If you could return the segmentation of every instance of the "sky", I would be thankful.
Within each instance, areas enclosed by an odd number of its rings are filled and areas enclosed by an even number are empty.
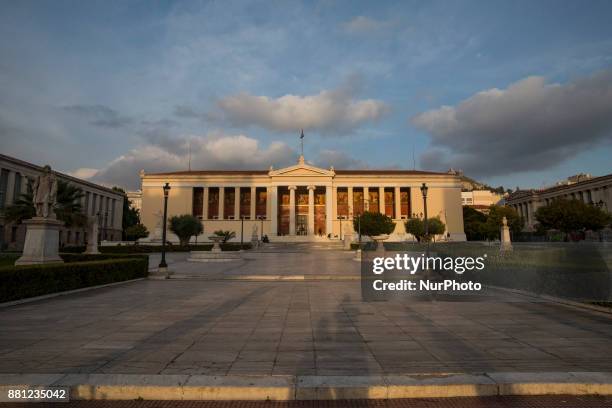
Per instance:
[[[140,168],[148,172],[187,170],[191,156],[191,169],[264,169],[294,164],[300,152],[299,134],[303,128],[305,157],[312,165],[340,168],[395,168],[446,171],[451,167],[492,186],[540,188],[577,173],[612,174],[612,2],[608,1],[355,1],[116,1],[6,0],[0,2],[0,152],[107,185],[138,189]]]

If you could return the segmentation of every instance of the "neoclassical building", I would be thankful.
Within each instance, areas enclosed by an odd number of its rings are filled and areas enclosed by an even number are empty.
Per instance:
[[[43,167],[12,157],[0,154],[0,250],[7,248],[13,250],[21,250],[24,244],[26,228],[23,224],[16,225],[5,220],[4,215],[4,209],[15,203],[23,193],[28,192],[28,184],[43,172]],[[99,241],[122,241],[122,224],[124,195],[109,188],[65,174],[55,171],[58,178],[79,188],[83,194],[81,201],[82,212],[89,217],[99,216]],[[76,246],[85,245],[88,239],[86,228],[73,226],[69,228],[64,226],[60,229],[59,236],[60,246]]]
[[[612,174],[596,177],[581,174],[576,176],[569,177],[566,181],[559,183],[555,186],[537,190],[533,189],[529,190],[518,190],[512,193],[506,200],[506,205],[513,207],[525,221],[524,231],[533,231],[537,222],[535,215],[538,208],[550,204],[553,200],[561,198],[568,200],[580,200],[587,204],[595,205],[609,212],[612,211]]]
[[[447,227],[445,235],[456,241],[465,240],[461,202],[461,184],[458,176],[454,174],[407,170],[340,170],[320,168],[307,164],[301,156],[296,165],[279,169],[240,171],[206,170],[202,171],[183,171],[164,173],[141,173],[142,202],[141,219],[155,239],[159,239],[163,198],[163,185],[167,182],[171,187],[168,204],[168,215],[192,214],[202,220],[204,232],[198,239],[203,241],[216,230],[234,230],[238,241],[243,229],[245,241],[249,241],[254,231],[261,237],[261,230],[273,241],[302,241],[336,239],[353,232],[352,223],[353,217],[367,210],[385,213],[396,221],[396,228],[390,240],[405,240],[413,238],[404,232],[404,223],[409,217],[423,217],[423,202],[420,186],[424,181],[428,186],[428,215],[440,217]],[[169,240],[178,241],[175,237],[169,234]]]

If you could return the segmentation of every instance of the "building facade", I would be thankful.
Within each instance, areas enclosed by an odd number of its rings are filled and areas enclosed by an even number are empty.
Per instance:
[[[33,182],[36,177],[42,173],[42,167],[15,158],[0,154],[0,249],[22,250],[25,237],[25,226],[6,222],[4,218],[4,209],[17,201],[22,194],[28,191],[28,183]],[[124,196],[108,188],[55,171],[58,178],[71,184],[81,189],[83,193],[81,204],[84,212],[89,216],[98,216],[100,221],[100,240],[121,241],[123,204]],[[84,245],[88,239],[86,228],[68,228],[62,227],[60,231],[60,246],[69,245]]]
[[[535,217],[535,213],[538,208],[549,204],[552,200],[562,198],[570,200],[574,199],[582,201],[585,203],[595,205],[609,212],[612,210],[612,174],[599,177],[591,177],[587,175],[582,175],[570,177],[565,182],[559,183],[556,186],[539,190],[519,190],[509,195],[506,199],[506,205],[513,207],[525,221],[524,231],[533,231],[537,221]]]
[[[499,194],[492,192],[488,190],[473,190],[471,191],[462,191],[461,194],[462,205],[471,207],[479,211],[488,212],[489,207],[492,205],[498,205],[503,201],[503,196]]]
[[[345,234],[353,233],[353,217],[367,210],[386,214],[395,220],[396,228],[390,239],[395,240],[412,239],[404,230],[404,223],[409,217],[423,217],[423,202],[420,187],[424,181],[428,186],[428,217],[439,216],[448,228],[444,235],[456,241],[465,240],[461,204],[461,185],[458,177],[452,174],[402,170],[339,170],[319,168],[306,164],[301,156],[296,165],[276,170],[272,168],[266,171],[189,171],[149,174],[141,171],[142,193],[141,219],[156,240],[160,238],[163,203],[163,186],[167,181],[171,186],[168,205],[168,217],[190,213],[203,221],[204,232],[200,240],[204,240],[216,230],[234,230],[238,241],[242,231],[246,242],[254,235],[266,235],[273,241],[301,241],[344,238]],[[176,237],[168,233],[170,241],[179,241]]]
[[[138,190],[136,191],[130,191],[126,192],[127,199],[129,200],[130,206],[131,208],[136,209],[140,211],[142,207],[142,191]]]

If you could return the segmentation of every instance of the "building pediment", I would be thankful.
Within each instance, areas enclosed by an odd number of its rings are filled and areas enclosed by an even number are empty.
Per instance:
[[[335,173],[333,169],[329,170],[324,169],[313,166],[300,161],[298,164],[284,168],[269,171],[269,176],[272,177],[284,176],[299,177],[333,177]]]

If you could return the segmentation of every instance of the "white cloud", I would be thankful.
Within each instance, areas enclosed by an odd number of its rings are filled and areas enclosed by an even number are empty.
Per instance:
[[[217,102],[221,117],[236,126],[256,125],[272,131],[281,132],[299,131],[300,129],[320,131],[322,133],[347,133],[365,122],[378,120],[390,109],[383,101],[372,99],[355,99],[356,85],[353,81],[345,86],[332,90],[325,90],[315,95],[301,96],[288,94],[277,98],[270,98],[266,96],[256,96],[244,93],[223,98]]]
[[[494,175],[550,168],[563,161],[606,141],[612,141],[612,69],[565,84],[547,84],[543,77],[529,77],[512,84],[506,89],[492,89],[479,92],[454,106],[446,106],[420,114],[412,118],[413,124],[431,135],[431,148],[420,157],[424,168],[445,169],[450,167],[459,168],[473,175]]]
[[[149,144],[133,149],[126,154],[116,158],[94,175],[93,180],[107,185],[117,185],[130,189],[139,188],[139,172],[142,168],[147,172],[158,172],[187,170],[189,157],[187,147],[191,142],[191,169],[232,169],[255,169],[266,170],[271,164],[276,167],[293,164],[296,158],[296,152],[283,142],[272,142],[266,147],[261,147],[258,140],[242,135],[227,135],[212,134],[204,136],[187,136],[173,139],[176,148],[171,150],[167,148],[170,140],[154,140]]]
[[[343,28],[347,33],[354,34],[363,34],[375,32],[385,29],[391,26],[391,22],[378,20],[369,17],[363,16],[357,16],[349,21],[343,24]]]
[[[93,177],[97,174],[99,170],[98,169],[90,168],[79,168],[73,171],[67,173],[74,177],[82,179],[89,179]]]

